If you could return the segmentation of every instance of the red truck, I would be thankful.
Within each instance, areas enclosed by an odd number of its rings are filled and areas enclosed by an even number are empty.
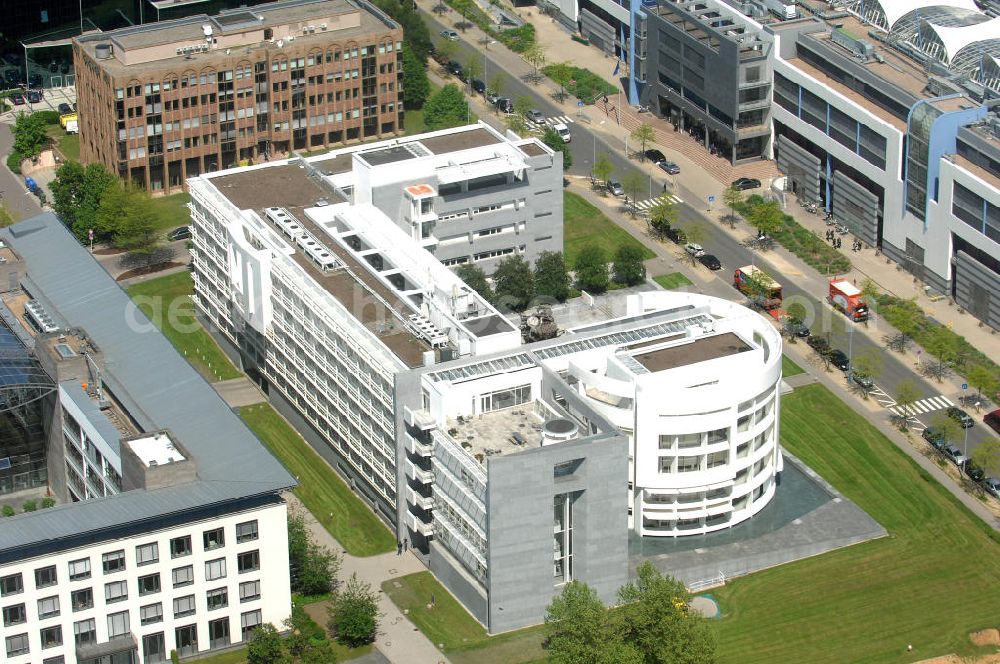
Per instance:
[[[829,283],[829,292],[827,300],[834,308],[843,313],[854,322],[860,322],[868,320],[869,314],[869,309],[863,297],[861,290],[845,279],[834,278]]]
[[[765,310],[777,320],[785,313],[781,310],[782,298],[782,288],[781,284],[772,279],[768,274],[759,268],[749,265],[735,269],[733,283],[736,288],[746,295],[753,304]]]

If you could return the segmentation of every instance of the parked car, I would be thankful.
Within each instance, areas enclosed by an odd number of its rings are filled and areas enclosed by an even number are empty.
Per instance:
[[[58,105],[58,112],[61,114],[66,114],[71,112],[71,108],[69,104],[63,102]]]
[[[561,123],[557,123],[552,126],[553,130],[558,134],[564,143],[571,143],[572,137],[569,128],[566,124]]]
[[[931,446],[940,451],[948,444],[944,433],[941,429],[931,426],[924,429],[921,433],[921,435]]]
[[[961,467],[963,473],[973,481],[978,483],[985,479],[985,471],[971,459],[967,459]]]
[[[679,166],[675,162],[664,160],[657,163],[657,166],[662,170],[669,174],[674,175],[679,174],[680,170]]]
[[[698,261],[707,268],[714,271],[721,270],[722,268],[722,264],[716,256],[709,254],[705,254],[698,257]]]
[[[1000,433],[1000,408],[984,415],[984,423],[998,433]]]
[[[816,352],[822,355],[829,353],[830,349],[829,343],[825,338],[817,336],[810,336],[807,340],[807,344]]]
[[[850,361],[846,353],[838,349],[832,349],[829,354],[829,358],[832,365],[844,371],[850,371]]]
[[[758,188],[761,186],[760,180],[753,178],[742,177],[732,182],[732,186],[739,190],[746,190]]]
[[[20,93],[13,93],[8,97],[14,105],[25,105],[26,101],[25,97]]]
[[[477,93],[484,94],[486,90],[486,86],[485,82],[479,79],[473,79],[471,83],[472,90]]]
[[[166,236],[169,241],[174,241],[191,238],[191,232],[190,227],[185,225],[186,226],[181,226],[173,230]]]
[[[624,190],[620,182],[616,180],[610,180],[607,184],[608,191],[615,196],[624,196]]]
[[[43,96],[41,92],[37,90],[29,90],[27,93],[27,101],[32,104],[42,102]]]
[[[985,491],[996,498],[1000,498],[1000,480],[994,477],[990,477],[985,479],[982,484]]]
[[[810,328],[802,322],[788,318],[785,318],[785,328],[788,333],[798,338],[807,338],[810,336],[811,332]]]
[[[874,381],[868,376],[851,372],[850,375],[850,380],[866,391],[874,388]]]
[[[513,107],[512,102],[510,98],[503,97],[499,97],[495,103],[498,110],[503,113],[513,113]]]
[[[660,150],[654,149],[647,149],[644,153],[645,158],[653,162],[654,163],[658,163],[666,160],[665,156]]]
[[[500,98],[494,91],[488,90],[485,95],[485,98],[488,103],[495,106]]]
[[[958,466],[961,468],[963,464],[967,461],[967,459],[959,448],[953,445],[947,445],[941,449],[943,453]]]
[[[687,243],[685,246],[685,251],[689,254],[695,257],[700,257],[705,255],[705,251],[701,245],[696,243]]]
[[[677,244],[681,244],[686,243],[687,238],[683,230],[670,227],[665,232],[666,237]]]
[[[462,65],[458,62],[454,60],[449,60],[446,65],[446,71],[451,74],[460,78],[464,77],[463,76],[463,69]]]
[[[953,406],[948,408],[946,412],[947,416],[959,423],[962,428],[970,428],[974,426],[974,421],[965,411],[957,407]]]
[[[531,122],[537,125],[541,125],[545,124],[545,117],[543,113],[537,109],[532,109],[526,112],[526,119]]]
[[[458,41],[459,37],[458,33],[452,30],[446,30],[441,31],[440,35],[444,38],[451,41]]]

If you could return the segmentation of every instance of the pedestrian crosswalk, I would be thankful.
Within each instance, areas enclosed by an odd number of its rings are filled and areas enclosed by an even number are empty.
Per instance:
[[[905,416],[912,416],[944,409],[955,405],[952,401],[943,395],[921,399],[916,401],[905,409]],[[899,416],[904,416],[903,410],[899,404],[888,407],[888,410]]]
[[[550,125],[561,124],[570,124],[574,122],[574,121],[570,116],[566,115],[562,115],[560,116],[554,116],[546,118],[546,122]]]
[[[683,200],[672,194],[668,194],[662,196],[651,198],[637,202],[635,207],[639,210],[648,210],[655,206],[660,200],[665,198],[675,204],[679,204],[683,203]]]

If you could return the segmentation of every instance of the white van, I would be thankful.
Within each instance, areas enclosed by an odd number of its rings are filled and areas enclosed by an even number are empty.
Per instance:
[[[553,128],[559,135],[565,143],[571,142],[571,135],[568,126],[565,124],[560,123],[555,125],[554,123]]]

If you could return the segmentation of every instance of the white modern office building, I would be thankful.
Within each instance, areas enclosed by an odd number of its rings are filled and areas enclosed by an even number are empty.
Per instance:
[[[762,509],[772,497],[782,462],[777,442],[781,340],[768,321],[739,305],[701,295],[648,293],[631,297],[625,317],[570,328],[551,340],[524,344],[520,327],[476,294],[436,257],[424,228],[441,238],[469,223],[467,217],[449,217],[482,177],[497,183],[474,194],[472,218],[505,213],[503,202],[536,188],[537,167],[514,173],[520,158],[467,162],[459,151],[423,180],[411,157],[395,162],[395,192],[386,184],[380,199],[400,202],[382,208],[363,193],[362,176],[384,151],[401,149],[396,142],[350,152],[353,175],[324,175],[322,165],[340,158],[325,155],[222,172],[191,180],[196,304],[232,347],[244,367],[317,448],[492,632],[540,622],[551,599],[568,580],[583,579],[609,601],[628,576],[629,528],[642,537],[671,537],[712,532],[738,524]],[[444,135],[452,142],[485,139],[481,125],[413,139],[407,152],[420,151]],[[539,149],[537,139],[503,141],[526,155]],[[533,217],[549,210],[534,206]],[[468,237],[475,253],[479,239]]]
[[[0,605],[3,660],[12,664],[148,664],[169,661],[172,649],[183,657],[239,644],[261,623],[280,625],[290,612],[286,506],[279,493],[296,483],[197,372],[186,362],[54,215],[46,214],[2,230],[5,260],[0,267],[0,342],[3,346],[0,421],[0,459],[17,467],[28,448],[36,475],[56,500],[56,506],[5,518],[0,533]],[[38,484],[15,474],[7,503],[38,497],[29,493]],[[24,412],[39,404],[43,425],[25,434]]]

